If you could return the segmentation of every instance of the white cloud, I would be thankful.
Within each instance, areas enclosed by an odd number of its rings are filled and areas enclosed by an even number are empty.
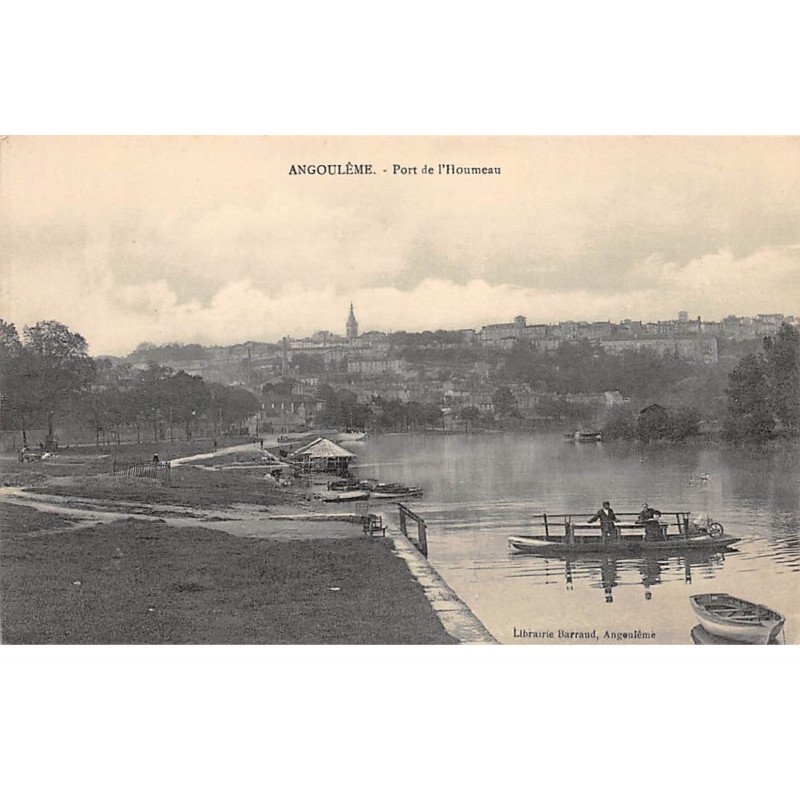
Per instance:
[[[2,258],[4,314],[21,325],[43,318],[58,318],[87,335],[95,352],[125,352],[144,339],[227,343],[308,333],[321,327],[341,331],[349,302],[355,300],[363,329],[470,327],[526,314],[531,320],[649,318],[673,317],[679,308],[713,319],[729,313],[796,310],[800,232],[795,205],[800,189],[800,150],[797,139],[703,139],[690,139],[176,139],[12,139],[4,144],[1,234],[11,233]],[[503,164],[501,178],[290,178],[286,172],[289,162],[323,161]]]
[[[650,319],[674,318],[680,308],[713,320],[730,313],[747,314],[775,311],[790,312],[796,308],[800,291],[800,250],[789,247],[760,251],[739,260],[725,250],[681,265],[652,258],[637,267],[643,280],[630,292],[602,294],[589,289],[542,290],[476,279],[463,283],[429,277],[407,291],[392,287],[365,287],[345,293],[329,282],[308,290],[301,282],[288,283],[279,291],[270,294],[247,280],[230,280],[206,303],[180,301],[165,279],[118,287],[109,281],[87,285],[65,280],[43,291],[36,276],[19,272],[10,318],[19,324],[29,324],[43,317],[60,319],[87,337],[93,353],[123,354],[133,349],[141,340],[195,342],[224,345],[249,340],[274,341],[286,334],[300,336],[322,329],[343,333],[349,302],[354,301],[362,330],[413,330],[473,327],[511,319],[517,314],[525,314],[531,322],[551,322],[564,319],[617,320],[627,317]]]

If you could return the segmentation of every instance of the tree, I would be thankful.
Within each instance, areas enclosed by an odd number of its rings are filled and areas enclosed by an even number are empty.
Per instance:
[[[784,322],[775,338],[764,339],[765,370],[769,391],[770,407],[777,421],[792,433],[797,433],[800,420],[800,331]]]
[[[96,441],[96,445],[99,446],[101,433],[106,429],[106,410],[104,400],[104,396],[105,392],[102,388],[92,387],[92,389],[85,392],[81,396],[79,404],[83,412],[83,416],[95,432]]]
[[[658,405],[654,404],[642,410],[638,416],[637,425],[637,434],[638,438],[646,442],[668,438],[671,430],[671,421],[668,413],[666,409]]]
[[[320,422],[331,426],[364,429],[373,420],[373,414],[369,405],[358,402],[355,394],[346,390],[336,390],[328,385],[323,385],[320,389],[318,397],[324,402],[324,410],[320,416]],[[385,402],[381,399],[378,403],[379,410],[378,415],[381,419],[385,419]]]
[[[727,438],[739,440],[744,439],[763,441],[771,437],[774,429],[774,418],[770,408],[769,387],[767,383],[767,365],[762,353],[751,353],[742,358],[729,375],[729,383],[726,392],[728,399],[728,417],[725,422],[724,431]]]
[[[7,422],[15,423],[26,416],[21,412],[24,404],[20,395],[23,387],[22,376],[23,364],[20,358],[22,351],[22,346],[16,328],[13,324],[0,319],[0,419],[4,428]],[[27,444],[25,426],[24,421],[21,425],[23,432],[23,441]]]
[[[163,379],[162,393],[170,425],[170,435],[172,439],[172,425],[175,420],[183,425],[188,441],[193,434],[191,428],[199,413],[208,408],[213,397],[200,376],[189,376],[184,370]]]
[[[50,448],[53,443],[53,417],[72,399],[90,385],[95,372],[94,361],[87,355],[88,346],[83,336],[73,332],[64,324],[53,320],[48,320],[24,329],[16,389],[20,410],[24,418],[38,412],[46,417],[48,431],[45,445]]]
[[[0,366],[6,362],[6,360],[16,356],[19,352],[22,346],[15,325],[0,318]]]
[[[133,399],[138,411],[138,416],[142,419],[149,421],[153,431],[153,441],[157,444],[159,437],[159,427],[163,421],[167,399],[164,381],[173,371],[169,368],[151,363],[144,371],[139,374],[138,379],[133,388]]]
[[[479,418],[480,414],[479,409],[473,406],[465,406],[459,411],[458,416],[465,424],[466,430],[469,431]]]
[[[633,412],[627,407],[618,406],[611,409],[606,422],[602,429],[603,437],[610,440],[617,439],[635,439],[637,431],[637,424]]]
[[[292,358],[292,364],[299,374],[304,375],[319,375],[325,372],[325,365],[324,361],[321,357],[312,354],[299,352],[294,354]]]
[[[232,425],[236,425],[259,411],[261,405],[258,399],[249,391],[241,387],[229,386],[211,382],[207,387],[209,391],[209,413],[214,422],[217,433],[221,433],[220,428],[228,428]]]
[[[512,392],[507,386],[502,386],[495,391],[492,399],[495,410],[500,417],[508,417],[514,414],[517,410],[516,401]]]
[[[682,406],[669,412],[670,430],[668,436],[672,441],[682,441],[699,433],[700,419],[700,414],[696,409],[686,406]]]

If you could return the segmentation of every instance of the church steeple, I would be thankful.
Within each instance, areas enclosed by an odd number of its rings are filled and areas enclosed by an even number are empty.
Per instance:
[[[347,336],[348,340],[355,340],[358,336],[358,324],[354,314],[354,307],[351,301],[349,315],[347,320],[346,327]]]

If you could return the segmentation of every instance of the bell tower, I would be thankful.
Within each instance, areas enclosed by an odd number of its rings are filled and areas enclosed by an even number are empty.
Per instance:
[[[352,301],[350,305],[350,310],[346,325],[347,340],[355,340],[358,336],[358,324],[354,314],[354,309]]]

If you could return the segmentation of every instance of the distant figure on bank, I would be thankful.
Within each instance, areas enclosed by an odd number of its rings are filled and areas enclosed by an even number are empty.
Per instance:
[[[618,530],[615,524],[618,520],[610,504],[609,500],[603,502],[600,510],[588,520],[588,524],[599,520],[600,522],[602,537],[604,544],[610,541],[616,541],[618,537]]]
[[[213,441],[213,449],[215,452],[218,446],[218,445],[216,437]]]

